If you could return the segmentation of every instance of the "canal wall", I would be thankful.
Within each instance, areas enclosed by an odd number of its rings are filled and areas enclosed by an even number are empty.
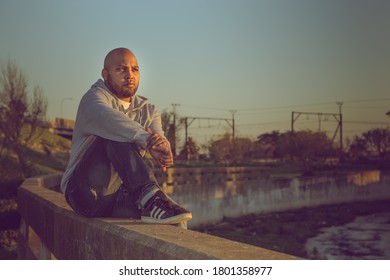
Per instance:
[[[228,168],[170,168],[166,176],[160,174],[158,178],[165,191],[176,201],[193,212],[193,218],[188,225],[189,229],[222,221],[224,217],[234,218],[250,214],[257,214],[280,211],[284,211],[306,207],[363,201],[370,201],[390,199],[390,175],[377,170],[370,170],[362,172],[352,172],[344,176],[283,179],[267,177],[261,170],[254,167],[232,167]]]

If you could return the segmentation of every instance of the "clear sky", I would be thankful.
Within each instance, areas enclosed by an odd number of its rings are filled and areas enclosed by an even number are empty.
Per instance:
[[[3,65],[9,60],[14,61],[28,76],[31,87],[39,83],[49,101],[48,118],[60,117],[74,119],[80,98],[100,76],[103,60],[107,52],[116,47],[128,47],[136,54],[140,66],[141,82],[138,93],[149,98],[161,110],[172,110],[172,104],[181,104],[175,108],[181,117],[206,117],[231,118],[234,109],[237,135],[254,137],[262,133],[274,130],[286,131],[290,128],[292,111],[338,113],[336,102],[343,102],[344,134],[349,137],[374,127],[386,127],[390,120],[385,114],[390,108],[390,0],[242,0],[238,1],[224,0],[108,1],[0,0],[0,61]],[[213,135],[230,130],[224,121],[194,121],[189,130],[189,134],[203,142],[211,139]],[[317,130],[319,125],[317,116],[301,116],[296,123],[297,128]],[[333,134],[337,125],[334,119],[322,117],[321,128]]]

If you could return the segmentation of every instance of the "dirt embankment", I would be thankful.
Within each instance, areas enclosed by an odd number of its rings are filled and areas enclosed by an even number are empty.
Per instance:
[[[221,223],[197,229],[202,232],[241,242],[250,244],[304,258],[308,258],[304,246],[308,239],[319,234],[321,229],[327,227],[344,225],[353,221],[357,217],[377,213],[386,212],[390,212],[390,201],[378,201],[376,202],[360,202],[308,208],[283,212],[277,212],[265,214],[251,215],[235,219],[226,219]]]

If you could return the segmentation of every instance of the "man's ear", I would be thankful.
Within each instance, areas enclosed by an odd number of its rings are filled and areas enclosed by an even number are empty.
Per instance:
[[[108,77],[108,71],[105,69],[103,69],[101,73],[103,79],[106,81]]]

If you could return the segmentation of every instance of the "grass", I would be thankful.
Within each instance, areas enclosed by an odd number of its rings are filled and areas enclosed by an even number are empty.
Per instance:
[[[20,220],[20,216],[17,210],[17,204],[16,200],[17,188],[22,182],[23,178],[18,165],[15,154],[3,147],[0,156],[0,259],[17,259],[17,236]],[[32,166],[30,176],[56,173],[60,173],[64,171],[69,157],[70,145],[70,141],[45,130],[41,130],[38,137],[33,141],[29,147],[27,154]],[[0,144],[2,140],[0,136]]]

